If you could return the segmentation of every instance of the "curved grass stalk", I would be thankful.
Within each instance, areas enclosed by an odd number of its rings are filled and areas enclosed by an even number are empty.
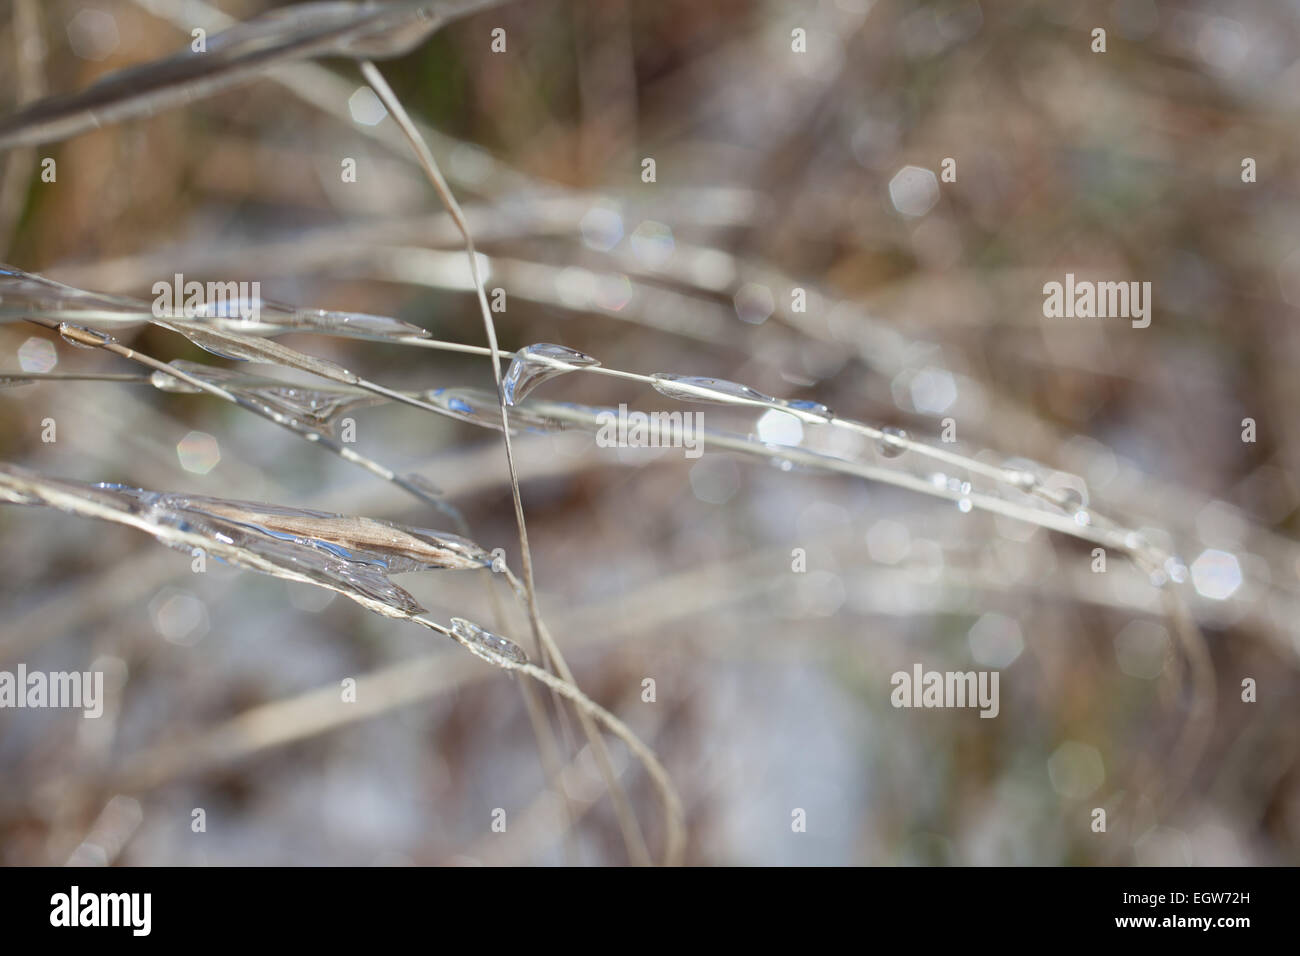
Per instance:
[[[360,65],[364,77],[383,102],[407,137],[430,181],[462,235],[489,346],[501,420],[504,448],[510,477],[511,493],[520,545],[524,587],[530,623],[544,663],[553,668],[572,687],[573,676],[558,647],[542,622],[537,600],[531,552],[512,445],[507,407],[500,364],[500,350],[472,236],[459,205],[447,184],[430,150],[402,104],[372,62],[363,60]],[[578,713],[611,795],[627,847],[634,863],[647,864],[649,857],[639,823],[613,770],[609,755],[587,712],[580,707]],[[681,839],[667,798],[677,799],[669,784],[666,789],[661,787],[670,834],[667,860],[674,863],[680,854],[674,844]]]

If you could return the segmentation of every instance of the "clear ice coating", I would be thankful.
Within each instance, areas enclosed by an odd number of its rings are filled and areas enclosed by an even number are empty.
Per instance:
[[[273,341],[239,334],[235,332],[189,321],[166,321],[158,320],[157,324],[183,335],[194,344],[208,352],[231,360],[284,366],[348,384],[356,384],[360,381],[353,373],[333,362],[306,354]]]
[[[506,403],[512,407],[522,400],[536,387],[546,381],[579,368],[600,365],[597,359],[565,346],[546,343],[540,343],[527,346],[515,353],[503,382],[503,389]]]
[[[778,404],[776,399],[740,383],[708,377],[685,376],[668,373],[652,373],[652,385],[659,393],[675,400],[699,403],[728,405],[735,404],[749,404],[767,406]]]
[[[427,330],[386,316],[298,307],[256,298],[217,294],[205,302],[177,301],[172,309],[155,310],[154,303],[139,299],[84,291],[7,265],[0,265],[0,320],[22,318],[30,315],[88,323],[141,324],[159,318],[201,321],[214,328],[226,328],[252,335],[267,336],[293,331],[306,331],[337,336],[375,338],[429,337]],[[64,335],[71,344],[86,346]],[[80,329],[84,333],[95,334],[93,329]]]
[[[67,322],[61,322],[58,327],[58,333],[63,341],[78,348],[93,350],[99,346],[108,344],[114,341],[112,337],[104,332]]]
[[[174,360],[168,365],[204,383],[215,385],[268,411],[333,437],[337,421],[351,411],[388,401],[383,397],[342,388],[308,387],[181,360]],[[160,390],[178,393],[194,393],[202,390],[179,378],[157,370],[151,377],[151,383]]]
[[[349,337],[383,338],[428,337],[429,331],[394,318],[372,314],[297,307],[260,298],[218,297],[206,302],[174,310],[161,316],[182,319],[220,319],[229,328],[249,334],[266,335],[290,331],[307,331]]]
[[[897,458],[905,453],[908,436],[907,432],[900,428],[889,426],[881,429],[882,436],[877,443],[877,449],[884,458]]]
[[[785,411],[805,421],[825,424],[833,418],[833,412],[824,404],[803,400],[789,401],[772,397],[740,383],[708,377],[685,376],[668,373],[652,373],[652,386],[661,394],[678,401],[725,405],[748,405]]]
[[[88,292],[0,263],[0,319],[20,319],[34,314],[53,318],[76,318],[86,321],[143,323],[151,317],[149,305],[145,302],[128,298]]]
[[[388,579],[392,573],[438,569],[475,569],[491,565],[491,556],[476,544],[454,534],[410,527],[373,519],[250,502],[142,490],[114,484],[94,484],[42,477],[15,466],[0,465],[0,498],[18,503],[47,505],[91,517],[122,522],[122,514],[131,517],[129,523],[170,546],[189,552],[193,538],[180,538],[177,532],[206,539],[209,554],[233,565],[282,578],[304,579],[341,593],[378,612],[402,618],[424,610],[408,592]]]
[[[522,664],[527,662],[527,657],[521,648],[513,642],[487,630],[463,618],[451,617],[451,628],[456,635],[470,644],[472,649],[486,649],[493,655],[504,657],[516,663]],[[493,660],[492,656],[485,656],[489,661]]]

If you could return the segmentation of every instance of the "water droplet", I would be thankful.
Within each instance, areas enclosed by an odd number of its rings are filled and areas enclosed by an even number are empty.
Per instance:
[[[538,343],[526,347],[518,351],[512,360],[503,383],[506,404],[513,406],[524,399],[528,393],[544,382],[578,368],[600,365],[599,361],[581,352],[564,346],[546,343]]]
[[[159,370],[152,373],[149,380],[152,386],[161,391],[180,394],[193,394],[202,393],[202,389],[165,372]]]
[[[1088,526],[1091,521],[1090,515],[1085,510],[1079,510],[1074,515],[1074,520],[1077,525],[1082,526]]]
[[[1041,485],[1042,489],[1056,505],[1068,513],[1074,514],[1086,508],[1089,503],[1088,487],[1080,476],[1058,471],[1051,474]]]
[[[963,513],[970,513],[973,507],[972,501],[968,498],[963,498],[958,501],[958,509]]]
[[[1089,495],[1086,482],[1080,476],[1051,468],[1031,459],[1017,457],[1008,459],[1001,466],[1009,472],[1007,480],[1019,490],[1026,493],[1036,492],[1038,497],[1051,503],[1072,516],[1089,506]]]
[[[457,617],[451,617],[451,630],[459,637],[470,645],[470,649],[491,662],[495,663],[497,657],[503,657],[516,663],[522,664],[527,662],[527,657],[521,648],[512,641],[484,629],[470,621]]]
[[[908,440],[908,433],[900,428],[891,426],[881,429],[881,436],[877,442],[877,450],[884,458],[896,458],[902,455],[906,450],[905,444]]]

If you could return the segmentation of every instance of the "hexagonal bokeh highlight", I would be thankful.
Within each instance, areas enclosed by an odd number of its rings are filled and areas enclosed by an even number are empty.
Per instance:
[[[1104,783],[1105,777],[1104,765],[1100,752],[1091,745],[1074,741],[1066,741],[1055,750],[1046,763],[1052,787],[1060,796],[1070,799],[1081,799],[1093,793]]]
[[[374,126],[381,122],[388,114],[387,109],[374,91],[368,86],[361,86],[349,97],[348,106],[351,117],[358,124],[370,126]]]
[[[52,342],[46,339],[33,337],[26,340],[16,352],[20,367],[24,372],[35,373],[45,373],[51,371],[57,364],[57,352]]]
[[[183,590],[168,587],[163,589],[149,602],[148,609],[155,630],[168,642],[182,646],[194,646],[209,630],[209,617],[206,605],[198,597]]]
[[[890,181],[888,188],[891,201],[895,209],[903,215],[914,218],[922,217],[932,209],[939,199],[939,181],[933,172],[925,168],[908,165],[899,170]]]
[[[120,38],[115,19],[111,14],[100,10],[86,8],[79,11],[68,23],[66,28],[70,47],[75,55],[84,60],[101,61],[110,56],[119,46]]]
[[[217,439],[211,435],[197,431],[191,431],[177,443],[177,455],[182,468],[192,473],[204,475],[208,473],[219,463],[221,456]]]
[[[1206,549],[1192,564],[1190,570],[1193,584],[1198,593],[1207,598],[1214,600],[1225,600],[1232,596],[1240,587],[1243,581],[1243,576],[1238,560],[1233,554],[1215,549]]]

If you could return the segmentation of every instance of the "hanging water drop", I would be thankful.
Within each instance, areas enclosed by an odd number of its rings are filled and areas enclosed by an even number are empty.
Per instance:
[[[470,649],[494,664],[496,657],[502,657],[519,664],[527,663],[527,657],[521,648],[512,641],[484,629],[470,621],[457,617],[451,617],[451,630],[469,645]]]
[[[599,361],[586,354],[564,346],[546,343],[539,343],[525,347],[517,352],[511,362],[503,383],[503,388],[506,404],[514,406],[538,385],[553,378],[579,368],[600,365]]]
[[[877,449],[883,458],[898,458],[906,451],[906,443],[908,439],[908,433],[900,428],[890,426],[881,429],[881,436],[877,442]]]

